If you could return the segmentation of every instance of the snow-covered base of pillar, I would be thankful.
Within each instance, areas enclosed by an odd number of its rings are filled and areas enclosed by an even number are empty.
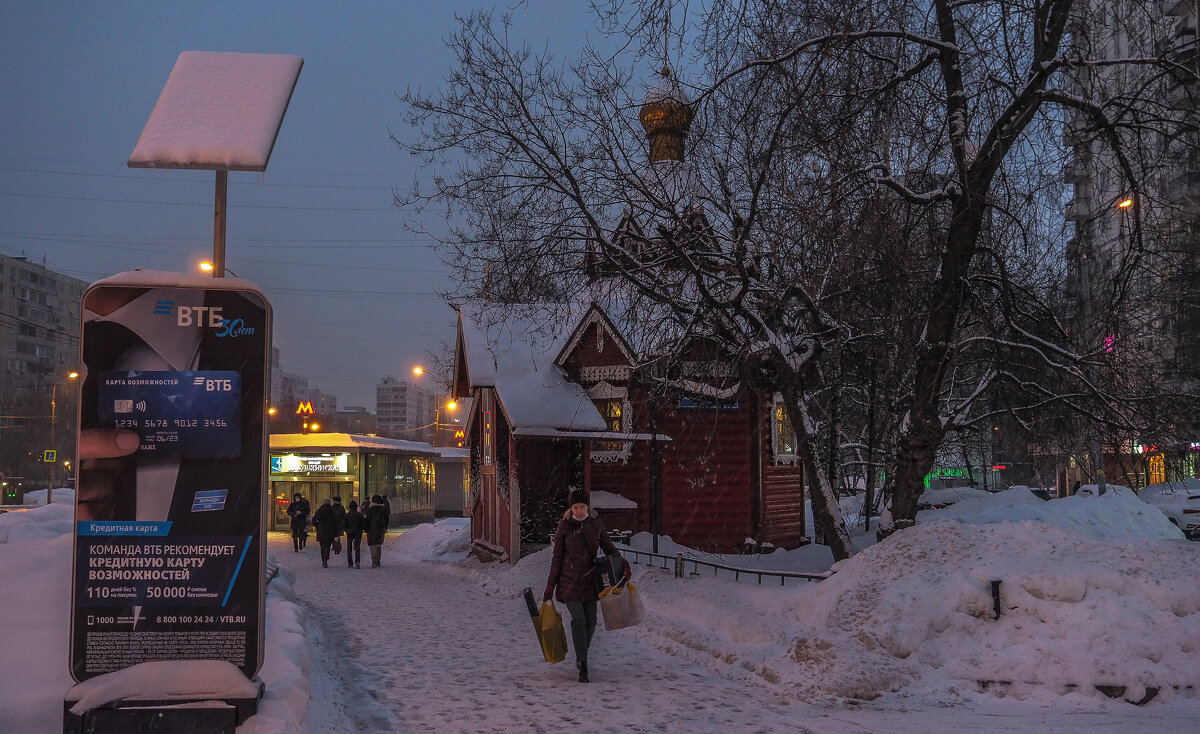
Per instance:
[[[250,681],[235,665],[222,661],[160,661],[144,663],[90,679],[71,688],[64,699],[64,734],[145,734],[170,732],[174,734],[234,734],[236,727],[256,713],[264,686],[259,680]]]

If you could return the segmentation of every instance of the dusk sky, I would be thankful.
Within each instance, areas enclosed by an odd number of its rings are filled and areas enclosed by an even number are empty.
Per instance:
[[[453,60],[443,41],[457,26],[454,15],[485,7],[501,15],[508,5],[466,1],[412,2],[206,2],[8,3],[0,24],[0,137],[5,142],[0,152],[0,254],[22,257],[88,282],[137,267],[191,272],[212,254],[214,181],[213,171],[131,169],[125,164],[181,51],[276,53],[303,57],[304,65],[265,174],[233,172],[229,175],[226,265],[232,273],[260,284],[275,308],[275,337],[284,370],[309,377],[310,385],[337,396],[339,408],[358,404],[374,410],[375,384],[386,375],[403,376],[454,336],[454,312],[438,294],[452,285],[430,242],[404,229],[412,213],[393,206],[393,190],[406,191],[429,175],[389,139],[389,129],[405,139],[404,108],[396,95],[411,86],[431,90],[449,73]],[[568,60],[575,58],[591,24],[584,4],[539,1],[517,7],[517,30]]]

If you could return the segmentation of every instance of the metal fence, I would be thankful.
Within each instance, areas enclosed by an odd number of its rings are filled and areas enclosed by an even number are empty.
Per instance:
[[[778,578],[781,586],[785,585],[787,580],[818,581],[831,577],[833,572],[812,573],[739,568],[733,566],[686,557],[679,553],[673,556],[634,549],[625,544],[619,544],[623,555],[632,562],[640,563],[644,560],[646,565],[671,570],[676,578],[705,576],[710,569],[712,577],[718,577],[723,572],[737,581],[744,577],[757,579],[757,583],[762,584],[764,577],[768,579]],[[702,567],[706,573],[701,573]]]

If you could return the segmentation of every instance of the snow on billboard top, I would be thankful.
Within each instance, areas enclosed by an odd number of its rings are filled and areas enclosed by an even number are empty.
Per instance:
[[[128,161],[128,167],[265,171],[269,158],[303,63],[302,57],[288,55],[188,51],[181,53]]]

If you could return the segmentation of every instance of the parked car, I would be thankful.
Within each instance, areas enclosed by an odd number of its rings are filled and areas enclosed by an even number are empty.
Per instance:
[[[1128,487],[1123,485],[1109,484],[1104,485],[1103,490],[1098,484],[1087,484],[1081,486],[1074,492],[1074,496],[1085,497],[1096,497],[1108,493],[1119,494],[1127,496],[1136,497],[1137,495],[1133,490]]]
[[[963,500],[990,496],[989,492],[981,489],[969,487],[952,487],[948,488],[929,489],[924,492],[918,500],[918,512],[932,509],[942,509]]]
[[[1016,489],[1023,489],[1028,491],[1036,497],[1044,501],[1048,501],[1057,495],[1050,490],[1039,487],[1034,487],[1026,485],[1014,485],[1008,488],[1010,491]]]
[[[1139,497],[1165,514],[1170,522],[1178,527],[1190,541],[1200,539],[1200,479],[1193,479],[1150,485],[1136,492]]]

